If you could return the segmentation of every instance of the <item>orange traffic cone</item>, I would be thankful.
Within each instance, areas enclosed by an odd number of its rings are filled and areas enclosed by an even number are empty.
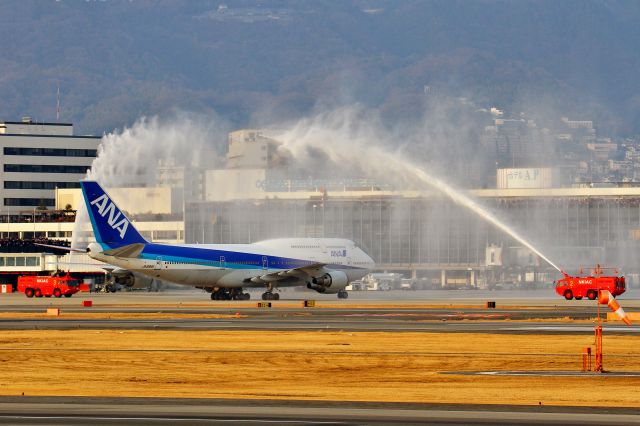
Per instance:
[[[599,303],[604,305],[605,304],[617,315],[622,319],[625,324],[631,325],[631,322],[623,309],[611,293],[607,290],[600,290],[598,300]]]

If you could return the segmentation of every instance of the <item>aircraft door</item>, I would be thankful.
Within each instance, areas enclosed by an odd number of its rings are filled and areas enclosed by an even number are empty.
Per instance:
[[[162,257],[156,257],[156,259],[154,267],[155,270],[159,270],[162,269],[163,265],[163,261]]]
[[[268,258],[267,256],[263,256],[262,259],[262,269],[266,270],[267,268],[268,270]]]
[[[224,256],[220,256],[219,265],[220,268],[225,268],[226,266],[226,261]]]

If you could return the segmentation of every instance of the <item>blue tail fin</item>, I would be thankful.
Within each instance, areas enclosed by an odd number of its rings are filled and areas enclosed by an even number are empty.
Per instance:
[[[139,233],[127,217],[121,211],[96,181],[82,181],[81,185],[84,198],[97,243],[105,244],[111,248],[115,248],[136,243],[148,243]]]

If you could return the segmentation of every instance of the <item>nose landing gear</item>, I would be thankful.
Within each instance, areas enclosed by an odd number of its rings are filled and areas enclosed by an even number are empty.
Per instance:
[[[267,284],[267,290],[266,292],[262,294],[262,300],[279,300],[279,294],[274,292],[274,288],[272,283]]]
[[[250,300],[250,293],[244,293],[241,288],[235,288],[231,289],[225,288],[219,288],[211,291],[211,300]]]

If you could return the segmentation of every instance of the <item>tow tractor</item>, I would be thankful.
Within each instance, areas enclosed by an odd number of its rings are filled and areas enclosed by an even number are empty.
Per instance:
[[[602,268],[598,265],[592,272],[592,275],[586,276],[571,276],[562,271],[564,278],[555,282],[555,290],[557,294],[568,300],[574,299],[580,300],[585,297],[591,300],[595,300],[601,290],[608,290],[614,297],[623,294],[626,290],[626,285],[624,276],[617,276],[618,271],[614,270],[616,275],[611,275],[605,276]]]

